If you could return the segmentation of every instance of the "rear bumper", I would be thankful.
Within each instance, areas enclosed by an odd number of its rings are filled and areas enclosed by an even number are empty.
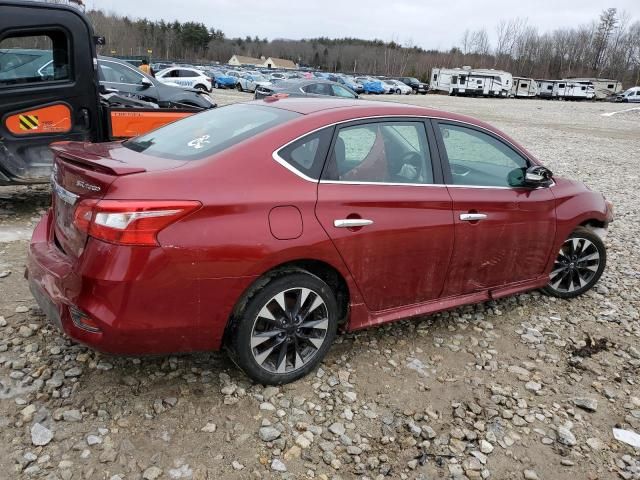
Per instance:
[[[48,212],[34,230],[28,253],[26,276],[34,297],[50,322],[74,340],[106,353],[134,355],[216,350],[220,348],[226,324],[236,301],[244,290],[253,281],[253,277],[221,278],[198,278],[197,272],[190,267],[198,268],[191,252],[165,249],[161,247],[148,248],[117,246],[90,239],[81,257],[77,261],[67,256],[54,244],[52,230],[52,215]],[[81,311],[98,327],[99,331],[90,331],[77,322],[77,311]],[[76,314],[72,319],[71,308]]]

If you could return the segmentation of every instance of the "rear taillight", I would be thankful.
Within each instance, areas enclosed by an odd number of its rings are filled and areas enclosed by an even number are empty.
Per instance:
[[[117,200],[84,200],[77,205],[74,216],[74,223],[77,229],[84,232],[90,236],[110,243],[132,245],[146,245],[153,246],[158,245],[157,235],[161,230],[201,207],[200,201],[165,201],[145,200],[139,201]]]

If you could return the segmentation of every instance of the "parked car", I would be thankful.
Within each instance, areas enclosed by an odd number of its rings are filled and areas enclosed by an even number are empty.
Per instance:
[[[277,94],[286,94],[287,96],[298,97],[316,96],[325,97],[335,97],[355,99],[359,96],[351,90],[335,82],[319,79],[303,80],[296,79],[281,81],[274,85],[264,86],[259,86],[255,92],[254,99],[260,99]]]
[[[372,77],[356,77],[355,80],[363,86],[364,93],[371,94],[383,94],[388,92],[388,88],[385,88],[380,80]]]
[[[190,89],[164,84],[160,80],[145,74],[125,61],[109,57],[99,56],[98,61],[98,73],[99,83],[104,93],[114,93],[154,103],[161,107],[175,107],[186,106],[204,108],[211,108],[216,106],[214,101],[200,90]]]
[[[345,75],[338,75],[335,81],[340,84],[347,87],[353,91],[358,94],[364,93],[364,88],[362,84],[356,81],[354,77],[349,76]]]
[[[210,77],[203,72],[196,69],[179,66],[175,67],[171,67],[156,73],[156,78],[163,83],[181,87],[211,92],[212,86]]]
[[[238,80],[237,86],[237,90],[242,91],[255,92],[258,86],[263,87],[268,87],[273,85],[265,76],[259,73],[247,73],[240,76]]]
[[[425,83],[421,82],[415,77],[399,77],[395,79],[409,86],[413,89],[414,93],[426,94],[429,89],[429,85]]]
[[[602,237],[613,217],[611,202],[577,181],[556,177],[525,149],[499,130],[469,117],[402,104],[276,97],[267,101],[236,104],[193,115],[126,142],[96,145],[72,142],[54,144],[53,205],[36,226],[29,246],[26,276],[36,300],[51,322],[72,338],[101,351],[119,354],[151,354],[226,349],[239,367],[260,384],[280,384],[298,379],[316,367],[330,348],[339,326],[348,331],[540,288],[553,297],[573,298],[593,288],[605,268],[607,252]]]
[[[620,94],[615,97],[615,101],[618,102],[633,103],[640,102],[640,87],[633,87]]]
[[[385,79],[385,83],[390,86],[391,92],[396,94],[403,95],[408,95],[413,93],[413,89],[409,86],[397,80],[393,79]]]
[[[237,82],[237,77],[226,74],[218,70],[211,70],[207,73],[210,75],[213,88],[219,89],[220,88],[236,88]]]

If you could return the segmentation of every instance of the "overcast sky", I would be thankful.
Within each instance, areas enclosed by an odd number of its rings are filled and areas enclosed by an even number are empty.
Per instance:
[[[485,2],[474,0],[455,0],[435,3],[419,0],[265,0],[258,1],[227,0],[85,0],[88,8],[97,8],[124,15],[157,19],[204,22],[207,26],[223,30],[227,37],[258,36],[262,38],[284,38],[297,39],[324,36],[333,38],[349,36],[370,39],[395,40],[401,43],[409,41],[426,49],[447,49],[458,44],[465,29],[478,29],[484,26],[493,40],[496,25],[499,20],[519,17],[528,18],[528,23],[543,31],[584,24],[596,19],[603,9],[610,6],[626,12],[635,20],[640,20],[640,0],[619,0],[613,5],[603,4],[602,0],[582,0],[578,2],[547,2],[500,0]]]

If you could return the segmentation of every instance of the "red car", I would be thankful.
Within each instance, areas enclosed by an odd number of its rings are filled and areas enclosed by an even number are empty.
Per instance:
[[[409,105],[330,99],[275,98],[203,112],[123,143],[95,144],[67,142],[54,145],[53,205],[34,231],[28,258],[27,276],[34,296],[51,321],[72,338],[101,351],[126,355],[227,349],[235,362],[254,380],[267,384],[285,383],[305,375],[324,358],[339,327],[348,331],[540,288],[557,297],[574,297],[593,287],[605,268],[606,252],[602,237],[613,216],[611,203],[579,182],[556,177],[515,141],[489,125],[470,118]]]

